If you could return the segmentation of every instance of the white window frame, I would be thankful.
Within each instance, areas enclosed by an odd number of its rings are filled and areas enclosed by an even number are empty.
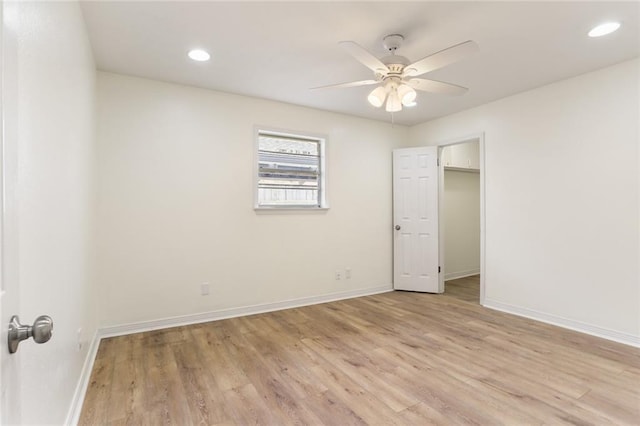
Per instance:
[[[254,154],[253,169],[254,173],[253,188],[254,198],[253,202],[255,211],[275,211],[279,210],[294,211],[321,211],[328,210],[327,171],[326,159],[327,147],[327,137],[316,133],[285,130],[264,126],[255,126],[254,133]],[[276,136],[305,139],[319,142],[320,153],[319,157],[320,163],[318,205],[301,206],[303,205],[288,206],[260,205],[258,193],[259,173],[259,139],[261,134],[270,134]]]

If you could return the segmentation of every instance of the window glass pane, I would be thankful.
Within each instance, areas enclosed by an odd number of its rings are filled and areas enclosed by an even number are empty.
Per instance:
[[[319,196],[321,189],[321,180],[320,141],[293,137],[268,134],[260,134],[258,144],[258,206],[304,206],[315,207],[319,206]]]
[[[303,139],[297,139],[286,137],[280,137],[273,135],[260,134],[259,147],[260,151],[285,152],[292,152],[302,154],[306,154],[319,156],[318,141],[307,141]]]

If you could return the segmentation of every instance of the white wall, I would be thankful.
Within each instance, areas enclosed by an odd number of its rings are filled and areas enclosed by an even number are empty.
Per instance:
[[[99,244],[99,270],[103,326],[110,326],[359,290],[392,288],[392,257],[391,150],[406,140],[407,128],[274,102],[131,77],[98,72]],[[254,124],[327,135],[328,201],[331,209],[321,212],[256,213],[253,209]],[[335,269],[352,268],[352,279],[333,280]],[[201,297],[199,288],[202,281],[211,283],[211,295]]]
[[[410,128],[411,145],[432,144],[478,132],[485,132],[486,212],[486,304],[640,344],[640,281],[638,265],[639,253],[639,168],[638,161],[639,131],[639,61],[634,60],[556,83]]]
[[[20,293],[19,313],[23,323],[31,323],[38,315],[47,314],[55,320],[52,340],[44,345],[37,345],[32,341],[23,342],[15,356],[21,358],[20,388],[23,424],[61,424],[65,421],[87,353],[88,341],[95,333],[97,321],[92,295],[93,181],[94,90],[95,68],[79,5],[75,2],[15,2],[7,19],[15,36],[17,57],[18,77],[17,86],[18,142],[17,192],[18,200],[18,254]],[[83,329],[83,350],[77,350],[77,331]]]
[[[450,170],[445,169],[444,176],[443,213],[445,258],[444,266],[445,280],[453,279],[480,273],[480,177],[479,173]]]

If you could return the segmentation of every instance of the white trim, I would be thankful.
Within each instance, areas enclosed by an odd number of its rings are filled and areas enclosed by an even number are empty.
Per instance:
[[[302,212],[321,213],[326,213],[329,209],[329,207],[286,207],[282,206],[280,207],[274,206],[269,207],[254,207],[255,214],[267,214],[271,213],[276,214],[285,214],[288,212],[298,214]]]
[[[480,269],[474,269],[472,270],[462,271],[447,273],[445,273],[444,278],[445,281],[456,279],[463,278],[480,274]]]
[[[101,338],[102,338],[98,329],[92,340],[91,345],[87,353],[83,367],[77,384],[64,425],[77,425],[79,420],[84,400],[89,384],[93,368],[97,354]]]
[[[486,218],[486,189],[485,185],[486,179],[485,150],[485,137],[484,132],[478,133],[479,145],[480,189],[480,295],[479,300],[480,304],[484,304],[485,300],[486,290],[485,275],[486,277]]]
[[[631,346],[640,348],[640,336],[617,331],[574,320],[526,308],[515,306],[490,299],[485,299],[483,306],[492,309],[512,314],[580,332]]]
[[[213,311],[148,321],[105,327],[99,330],[101,338],[118,336],[173,327],[213,321],[281,310],[359,297],[394,291],[390,284],[385,286],[347,291],[316,296],[306,297],[277,302]]]
[[[327,147],[328,135],[321,133],[283,129],[269,126],[254,125],[254,136],[253,159],[253,209],[257,213],[263,210],[275,212],[289,211],[298,212],[305,210],[317,211],[329,209],[328,196],[328,179],[327,160],[328,156]],[[259,140],[261,132],[270,133],[274,135],[278,135],[304,139],[315,140],[320,143],[320,179],[319,206],[295,206],[291,207],[283,206],[260,206],[258,200],[259,164]]]

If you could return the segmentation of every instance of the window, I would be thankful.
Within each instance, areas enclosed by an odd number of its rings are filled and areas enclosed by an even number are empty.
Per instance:
[[[259,130],[257,137],[257,165],[256,208],[325,208],[324,167],[324,139],[320,138]]]

